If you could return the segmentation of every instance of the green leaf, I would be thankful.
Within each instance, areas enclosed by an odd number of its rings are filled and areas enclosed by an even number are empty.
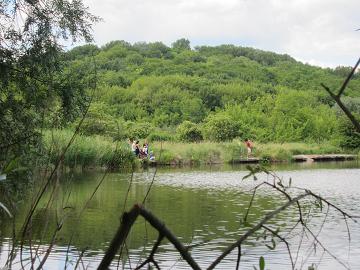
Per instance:
[[[19,163],[19,158],[14,158],[16,159],[11,160],[5,167],[3,172],[6,174],[8,174],[13,171],[18,167]]]
[[[261,256],[259,260],[259,268],[260,270],[264,270],[265,268],[265,261],[263,256]]]
[[[266,244],[264,245],[270,249],[270,250],[274,250],[276,248],[276,244],[273,238],[271,239],[272,245],[272,246]]]
[[[308,267],[308,270],[315,270],[315,267],[313,263],[312,265]]]

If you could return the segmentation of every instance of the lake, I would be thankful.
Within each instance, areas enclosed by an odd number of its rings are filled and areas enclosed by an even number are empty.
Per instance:
[[[88,200],[105,173],[97,171],[77,172],[67,172],[55,185],[55,198],[51,203],[49,211],[45,211],[46,200],[42,201],[31,225],[31,246],[27,241],[23,251],[23,264],[26,269],[30,268],[29,261],[25,259],[38,247],[40,256],[36,260],[37,266],[51,240],[56,222],[66,217],[63,227],[57,235],[54,247],[43,269],[75,269],[96,269],[106,249],[120,224],[120,217],[124,208],[128,210],[134,204],[143,200],[153,179],[154,181],[145,206],[160,219],[165,222],[166,226],[186,245],[190,245],[191,254],[202,268],[209,266],[226,247],[237,240],[247,229],[242,222],[252,195],[251,189],[261,181],[272,181],[265,173],[260,174],[255,182],[252,177],[242,180],[248,172],[245,166],[238,165],[234,166],[222,166],[190,168],[159,168],[154,178],[155,168],[144,169],[133,173],[108,173],[104,180],[90,201]],[[301,227],[293,228],[299,218],[296,207],[291,207],[278,215],[266,225],[274,230],[279,229],[279,233],[288,240],[292,256],[297,269],[306,269],[313,264],[318,269],[360,269],[360,225],[349,220],[345,223],[343,216],[338,212],[324,205],[322,209],[313,206],[308,202],[303,210],[303,215],[309,227],[328,251],[315,242],[309,232],[303,231]],[[292,185],[309,189],[322,196],[352,215],[360,215],[360,163],[353,161],[345,162],[286,164],[272,165],[272,170],[287,183],[291,177]],[[239,269],[259,269],[259,258],[263,255],[267,269],[292,269],[286,245],[274,237],[276,246],[274,250],[270,232],[264,240],[263,229],[257,235],[248,239],[242,247],[242,256]],[[156,231],[140,217],[136,222],[128,239],[121,259],[116,258],[113,262],[112,269],[134,269],[149,254],[157,236]],[[265,215],[286,202],[286,197],[268,188],[261,188],[256,195],[247,221],[253,225],[262,219]],[[162,269],[186,269],[190,268],[168,241],[164,240],[156,254],[155,258]],[[4,265],[13,242],[17,251],[20,245],[13,237],[11,221],[3,214],[0,226],[0,267]],[[15,225],[15,232],[19,230],[27,212],[33,195],[37,186],[24,195],[23,203],[18,206]],[[235,269],[237,252],[233,252],[218,265],[217,269]],[[12,269],[21,269],[19,252],[17,252]],[[351,233],[349,242],[347,226]],[[49,198],[49,191],[44,199]],[[81,260],[77,261],[82,252]]]

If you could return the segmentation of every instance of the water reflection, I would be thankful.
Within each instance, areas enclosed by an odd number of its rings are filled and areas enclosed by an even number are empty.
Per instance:
[[[243,218],[251,196],[250,190],[256,183],[249,179],[243,182],[242,177],[247,174],[244,166],[231,166],[199,168],[162,168],[158,170],[146,207],[158,216],[185,243],[194,246],[191,250],[193,256],[203,268],[207,267],[223,250],[247,229],[239,222]],[[41,250],[45,251],[51,240],[56,220],[66,215],[67,219],[56,239],[56,243],[46,265],[48,269],[64,269],[67,254],[70,269],[75,267],[80,253],[85,250],[79,266],[91,269],[95,269],[118,226],[121,213],[124,207],[129,209],[135,203],[142,201],[152,181],[155,172],[153,168],[134,173],[132,180],[129,173],[113,173],[109,174],[82,214],[82,210],[103,175],[101,172],[69,173],[59,185],[60,194],[48,212],[44,211],[46,200],[42,204],[33,221],[32,240],[41,243]],[[292,178],[293,184],[314,190],[348,211],[358,215],[359,211],[360,190],[359,181],[360,172],[357,162],[345,162],[341,163],[313,163],[311,167],[303,164],[277,164],[275,170],[285,179]],[[348,246],[346,225],[342,216],[331,209],[327,215],[312,208],[310,225],[314,233],[321,229],[325,218],[325,224],[319,238],[333,253],[333,255],[345,261],[354,269],[360,268],[360,263],[356,259],[360,254],[360,234],[359,225],[348,222],[352,233],[352,240]],[[243,254],[241,264],[244,269],[251,269],[258,264],[259,257],[264,255],[268,269],[290,269],[290,262],[285,244],[279,243],[274,252],[264,245],[271,245],[270,238],[254,238],[248,240],[242,250]],[[125,252],[123,259],[119,261],[120,268],[128,269],[132,268],[151,251],[152,244],[156,239],[157,233],[140,218],[136,223],[128,240],[129,257]],[[320,264],[319,269],[338,269],[342,267],[328,254],[321,255],[321,247],[317,247],[317,254],[313,254],[312,241],[304,239],[307,243],[299,252],[297,267],[305,269],[313,263]],[[268,212],[278,207],[285,201],[284,197],[265,188],[256,196],[248,221],[253,224]],[[181,259],[170,243],[164,241],[156,257],[162,268],[185,269],[190,268]],[[298,221],[296,209],[291,208],[278,216],[267,225],[285,232]],[[13,242],[11,224],[6,220],[2,220],[1,227],[0,263],[4,263]],[[295,259],[302,230],[294,230],[288,235]],[[217,269],[234,269],[237,254],[233,253],[222,262]],[[16,226],[17,231],[21,225],[29,206],[25,204],[19,207]],[[131,181],[129,196],[124,206],[125,198]],[[258,181],[266,180],[267,175],[261,174]],[[22,267],[18,263],[13,268],[18,269]],[[113,268],[117,267],[117,261],[114,261]],[[30,252],[27,245],[25,252]]]

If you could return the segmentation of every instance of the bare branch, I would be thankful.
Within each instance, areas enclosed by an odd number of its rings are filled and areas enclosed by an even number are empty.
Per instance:
[[[197,263],[193,260],[192,256],[189,254],[188,250],[177,238],[165,225],[150,212],[144,208],[142,206],[140,209],[140,213],[150,224],[167,238],[175,247],[180,253],[182,256],[193,269],[200,269],[200,268]]]
[[[350,80],[355,72],[357,68],[360,63],[360,57],[357,62],[351,71],[341,87],[338,94],[337,95],[338,98],[340,98],[343,93],[343,92],[347,86]]]
[[[238,254],[237,259],[236,270],[240,269],[239,268],[241,256],[241,245],[239,245],[238,248]]]
[[[121,224],[116,234],[111,242],[109,247],[104,256],[98,268],[98,270],[107,270],[109,267],[116,253],[120,246],[124,243],[131,228],[140,213],[140,206],[136,205],[128,212],[125,212],[122,217]]]
[[[340,98],[348,84],[351,78],[355,72],[360,63],[360,57],[359,59],[351,71],[341,87],[337,95],[332,92],[329,87],[328,88],[325,84],[321,83],[321,85],[329,94],[343,111],[352,123],[358,132],[360,133],[360,125],[359,123],[344,104],[341,102]]]
[[[80,254],[78,259],[75,265],[74,270],[76,270],[80,262],[81,261],[85,251],[85,249],[83,249]]]
[[[147,259],[141,264],[137,267],[136,266],[135,270],[140,269],[147,264],[151,262],[157,266],[157,264],[154,259],[154,256],[161,242],[164,237],[162,234],[159,234],[158,238],[155,244],[154,245],[152,250]]]
[[[190,255],[187,248],[183,245],[171,231],[167,228],[163,222],[162,222],[149,211],[144,208],[140,205],[134,205],[132,209],[128,212],[125,212],[122,219],[121,224],[106,253],[98,268],[100,270],[104,270],[108,268],[115,255],[117,251],[122,245],[126,239],[129,232],[136,219],[140,215],[154,227],[158,232],[169,240],[175,247],[179,252],[183,258],[194,269],[200,269],[200,268]]]
[[[146,194],[143,199],[142,204],[145,204],[146,202],[146,200],[151,190],[153,183],[154,183],[157,172],[157,167],[156,167],[153,175],[152,180]],[[159,160],[161,159],[162,151],[162,141],[161,143],[161,147],[159,156]]]
[[[316,242],[317,243],[321,246],[323,250],[336,260],[338,262],[345,268],[349,270],[351,270],[346,264],[339,259],[322,244],[314,234],[308,227],[306,224],[303,225],[304,227],[310,234],[312,236]]]
[[[303,198],[310,195],[307,191],[306,193],[300,195],[294,198],[290,201],[283,205],[277,209],[269,213],[256,225],[249,230],[237,241],[231,245],[207,268],[210,269],[214,269],[216,266],[218,264],[234,249],[243,243],[248,237],[252,235],[258,230],[265,224],[275,216],[290,206],[294,204]]]
[[[278,238],[286,245],[288,252],[292,267],[292,269],[295,269],[295,266],[292,256],[289,243],[287,242],[285,238],[281,236],[275,231],[274,231],[268,227],[264,225],[262,227],[273,234],[274,235]]]

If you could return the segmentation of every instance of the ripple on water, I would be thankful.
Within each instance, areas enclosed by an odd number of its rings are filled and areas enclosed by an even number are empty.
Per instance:
[[[155,213],[162,219],[166,221],[166,225],[176,233],[183,242],[192,246],[191,252],[202,268],[205,268],[220,255],[223,250],[241,236],[246,230],[240,222],[243,218],[251,196],[250,190],[261,181],[269,179],[266,174],[260,174],[258,182],[251,179],[241,180],[249,172],[243,171],[228,171],[220,172],[193,171],[189,172],[158,172],[147,205]],[[122,208],[123,196],[128,187],[129,178],[114,174],[109,176],[109,180],[99,192],[84,215],[90,219],[81,223],[82,231],[86,231],[85,238],[80,239],[85,243],[90,239],[98,237],[101,241],[84,252],[83,263],[89,269],[96,269],[119,222],[118,214]],[[355,214],[360,214],[360,169],[318,169],[314,170],[281,171],[277,174],[286,181],[291,177],[293,185],[310,189],[330,200],[342,208]],[[335,256],[348,263],[352,269],[360,269],[360,232],[359,225],[347,221],[351,232],[350,251],[347,239],[347,228],[343,217],[331,209],[326,217],[326,206],[322,212],[317,209],[311,209],[310,227],[316,233],[322,228],[319,238]],[[269,234],[266,239],[262,237],[248,239],[242,249],[241,266],[246,270],[258,265],[259,256],[264,256],[267,269],[290,269],[290,262],[286,246],[278,241],[276,250],[272,251],[264,245],[272,245]],[[134,234],[129,238],[129,247],[130,257],[120,262],[122,269],[133,269],[150,252],[157,235],[149,230],[149,242],[144,248],[144,222],[137,222],[133,229]],[[320,263],[319,269],[336,270],[342,267],[329,255],[322,256],[321,248],[318,244],[316,255],[308,250],[313,250],[313,240],[305,238],[299,251],[298,268]],[[299,227],[287,235],[287,231],[297,222],[296,209],[290,208],[280,214],[267,225],[275,230],[280,227],[280,233],[286,235],[292,250],[292,254],[295,260],[297,247],[303,232]],[[248,221],[254,224],[264,216],[285,201],[283,197],[267,189],[261,189],[254,201],[253,206],[248,216]],[[188,265],[181,259],[178,253],[170,243],[164,241],[160,247],[156,257],[162,269],[189,269]],[[152,173],[135,173],[128,201],[129,204],[138,201],[143,197],[153,178]],[[48,261],[48,269],[63,269],[68,245],[56,245]],[[69,248],[69,259],[73,268],[81,252],[81,246],[78,242]],[[238,253],[234,251],[221,264],[217,269],[234,269]],[[3,262],[5,255],[9,250],[11,238],[1,239],[0,261]],[[78,191],[87,188],[79,184]],[[117,268],[115,260],[112,268]],[[46,244],[41,249],[46,250]],[[104,226],[99,228],[99,223]],[[25,253],[30,251],[25,248]],[[96,219],[96,223],[90,222]]]

